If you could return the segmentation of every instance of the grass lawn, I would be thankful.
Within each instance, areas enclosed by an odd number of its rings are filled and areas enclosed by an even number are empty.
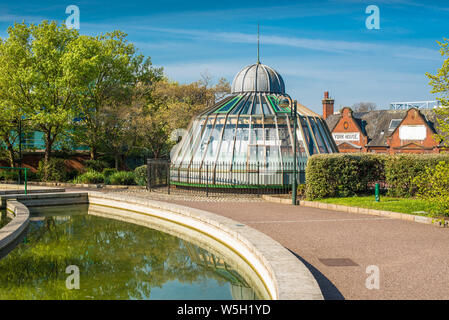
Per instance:
[[[318,200],[320,202],[349,206],[366,208],[380,210],[390,211],[411,214],[418,215],[429,216],[428,212],[428,206],[424,200],[416,199],[395,198],[391,197],[381,196],[380,198],[380,202],[376,202],[374,196],[345,197],[347,198],[329,198]]]

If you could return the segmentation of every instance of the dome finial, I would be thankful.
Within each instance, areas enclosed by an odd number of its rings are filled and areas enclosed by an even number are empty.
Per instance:
[[[259,38],[260,40],[259,26],[259,22],[258,24],[258,36],[257,40],[258,38],[257,51],[257,64],[260,64],[260,43]]]

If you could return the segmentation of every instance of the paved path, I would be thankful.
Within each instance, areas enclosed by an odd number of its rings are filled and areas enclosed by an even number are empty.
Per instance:
[[[449,229],[428,225],[380,217],[362,215],[265,202],[233,202],[231,198],[227,202],[189,201],[177,199],[171,202],[216,213],[249,225],[265,233],[289,249],[308,266],[317,279],[326,299],[449,299]],[[365,285],[367,277],[366,268],[371,265],[379,266],[380,273],[380,290],[368,290]],[[146,192],[135,192],[135,196],[152,197]]]

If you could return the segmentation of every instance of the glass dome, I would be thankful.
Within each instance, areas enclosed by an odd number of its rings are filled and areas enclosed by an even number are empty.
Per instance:
[[[171,181],[182,183],[201,183],[207,169],[207,182],[213,184],[254,184],[268,184],[282,185],[288,183],[293,167],[293,121],[291,109],[282,107],[279,102],[290,96],[279,92],[284,90],[282,77],[276,77],[274,85],[267,85],[266,81],[263,87],[275,92],[252,90],[259,88],[256,82],[254,88],[249,84],[245,85],[248,90],[239,90],[234,88],[245,88],[244,82],[250,80],[241,77],[242,72],[248,76],[248,70],[254,69],[253,65],[245,68],[236,76],[232,87],[233,93],[194,118],[190,124],[188,130],[173,154],[171,161]],[[298,103],[297,108],[297,166],[302,166],[310,155],[338,152],[325,121],[317,114]],[[259,70],[255,69],[250,81],[256,81]],[[257,176],[248,174],[257,170]],[[266,176],[260,173],[267,172]]]

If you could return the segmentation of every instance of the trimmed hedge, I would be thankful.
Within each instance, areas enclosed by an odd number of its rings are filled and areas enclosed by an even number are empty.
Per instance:
[[[418,188],[414,179],[416,177],[420,175],[426,171],[426,168],[435,168],[437,164],[441,161],[449,162],[449,154],[398,154],[396,155],[392,155],[388,157],[385,167],[385,175],[388,186],[388,195],[396,197],[412,197],[416,195]]]
[[[315,155],[309,158],[306,169],[306,197],[310,200],[329,197],[344,197],[367,193],[369,189],[370,183],[378,181],[384,180],[384,165],[386,156],[377,154],[328,154],[324,155]]]
[[[373,184],[380,181],[385,181],[388,189],[388,195],[398,197],[411,197],[415,196],[418,189],[414,178],[426,171],[426,168],[433,168],[441,161],[445,161],[449,162],[449,154],[399,154],[393,155],[371,154],[329,154],[325,155],[315,155],[309,158],[306,170],[306,197],[310,200],[329,197],[344,197],[364,194],[368,193]]]

